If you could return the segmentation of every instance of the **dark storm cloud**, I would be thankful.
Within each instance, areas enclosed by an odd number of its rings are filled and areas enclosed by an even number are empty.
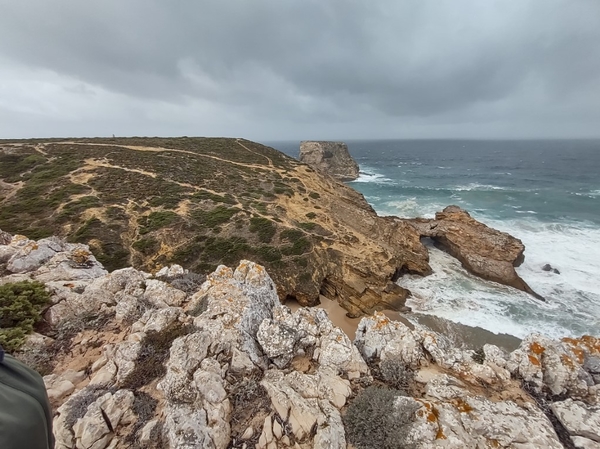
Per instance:
[[[327,137],[461,136],[469,137],[570,136],[600,135],[600,2],[594,0],[499,1],[461,0],[364,1],[348,0],[233,0],[227,1],[91,0],[26,0],[19,2],[0,0],[0,116],[10,118],[0,128],[1,135],[48,128],[71,134],[102,133],[105,126],[127,134],[142,133],[169,134],[203,132],[269,138],[302,137],[311,132]]]

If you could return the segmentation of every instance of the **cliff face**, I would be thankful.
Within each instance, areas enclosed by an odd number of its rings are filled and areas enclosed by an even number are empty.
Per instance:
[[[320,292],[338,301],[354,315],[382,308],[401,309],[408,292],[392,283],[399,272],[407,271],[424,274],[429,271],[426,251],[420,243],[418,233],[409,225],[378,217],[362,196],[355,191],[268,147],[241,139],[180,138],[176,139],[131,138],[127,139],[79,139],[67,142],[51,140],[0,142],[0,228],[13,233],[22,233],[35,238],[58,235],[73,243],[87,243],[96,257],[110,270],[130,265],[151,272],[173,263],[205,275],[221,264],[235,265],[244,258],[255,260],[269,268],[281,300],[294,296],[303,305],[315,304]]]
[[[299,159],[321,173],[327,174],[341,181],[351,181],[357,179],[359,175],[359,166],[350,155],[346,144],[342,142],[314,141],[302,141],[300,147]]]
[[[14,273],[0,278],[0,285],[32,278],[44,282],[52,297],[39,334],[31,335],[18,356],[45,373],[44,380],[55,409],[54,428],[58,448],[223,448],[231,447],[344,449],[366,432],[375,443],[397,434],[416,448],[526,447],[530,448],[595,447],[600,440],[600,340],[592,337],[554,341],[535,334],[525,339],[519,348],[509,354],[490,344],[475,352],[454,347],[447,338],[418,325],[408,326],[379,314],[361,319],[354,343],[332,323],[323,309],[302,308],[293,313],[279,302],[275,285],[263,267],[244,260],[233,270],[222,265],[203,282],[176,265],[153,275],[129,267],[108,274],[84,245],[67,243],[55,238],[35,242],[16,235],[0,247],[1,264]],[[361,410],[360,398],[375,392],[380,400]]]

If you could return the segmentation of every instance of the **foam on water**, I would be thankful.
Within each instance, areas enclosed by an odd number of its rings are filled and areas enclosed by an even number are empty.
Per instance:
[[[516,270],[533,289],[548,300],[545,304],[524,293],[511,288],[482,280],[466,272],[457,260],[429,244],[430,261],[434,274],[428,277],[408,276],[400,279],[398,283],[413,292],[414,297],[406,303],[416,311],[436,315],[453,321],[472,326],[478,326],[496,333],[507,333],[522,338],[532,332],[540,332],[554,338],[587,334],[600,335],[600,253],[594,249],[600,248],[600,229],[573,223],[544,223],[531,219],[505,221],[488,219],[481,213],[473,212],[474,217],[497,229],[507,232],[522,240],[526,247],[524,263]],[[559,270],[560,274],[545,271],[541,268],[547,263]]]
[[[571,286],[565,286],[565,292],[555,287],[542,288],[543,282],[527,279],[532,286],[547,297],[548,302],[544,303],[521,291],[502,285],[482,280],[466,272],[457,260],[429,244],[430,262],[434,273],[427,277],[405,276],[399,280],[398,284],[410,290],[414,294],[406,303],[416,312],[435,315],[466,325],[480,327],[495,333],[505,333],[522,338],[533,332],[539,332],[553,338],[560,338],[566,336],[578,336],[585,333],[598,334],[600,330],[597,308],[584,313],[580,306],[572,304],[573,296],[586,299]],[[557,275],[543,271],[537,266],[539,279]],[[595,295],[591,294],[586,300],[588,307],[593,307]],[[553,285],[553,281],[548,281],[546,287]]]
[[[394,181],[378,173],[371,171],[361,171],[358,178],[352,182],[365,183],[391,183]]]

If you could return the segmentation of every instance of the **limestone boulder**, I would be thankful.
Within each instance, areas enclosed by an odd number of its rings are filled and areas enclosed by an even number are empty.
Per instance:
[[[586,336],[577,339],[567,338],[560,341],[553,340],[538,334],[532,334],[523,340],[519,348],[511,353],[506,366],[510,372],[526,381],[539,393],[547,389],[553,396],[566,395],[574,399],[579,399],[591,404],[600,404],[600,389],[591,373],[586,370],[586,365],[589,370],[591,366],[585,362],[600,355],[600,339],[594,337]]]
[[[545,448],[559,449],[563,448],[552,425],[542,411],[533,403],[518,404],[510,400],[494,401],[474,393],[460,380],[445,374],[440,374],[429,380],[425,387],[426,395],[423,399],[403,398],[396,403],[396,407],[408,407],[416,403],[420,406],[416,413],[415,421],[409,433],[409,438],[419,448],[473,448],[488,447]]]
[[[550,406],[553,412],[568,431],[572,437],[579,437],[591,440],[600,445],[600,406],[591,406],[580,401],[575,401],[569,398],[568,400],[552,403]]]

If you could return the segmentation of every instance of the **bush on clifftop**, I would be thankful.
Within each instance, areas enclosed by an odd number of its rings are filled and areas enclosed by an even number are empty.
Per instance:
[[[8,352],[14,352],[24,343],[25,337],[33,331],[34,325],[41,320],[41,313],[44,308],[50,301],[50,295],[45,289],[44,285],[38,282],[23,281],[15,283],[8,283],[0,286],[0,345]]]
[[[343,419],[348,441],[358,449],[394,449],[411,448],[413,445],[406,442],[409,430],[414,418],[416,408],[410,408],[399,410],[394,405],[395,400],[400,395],[398,391],[383,387],[371,386],[361,392],[357,396],[349,405]]]

